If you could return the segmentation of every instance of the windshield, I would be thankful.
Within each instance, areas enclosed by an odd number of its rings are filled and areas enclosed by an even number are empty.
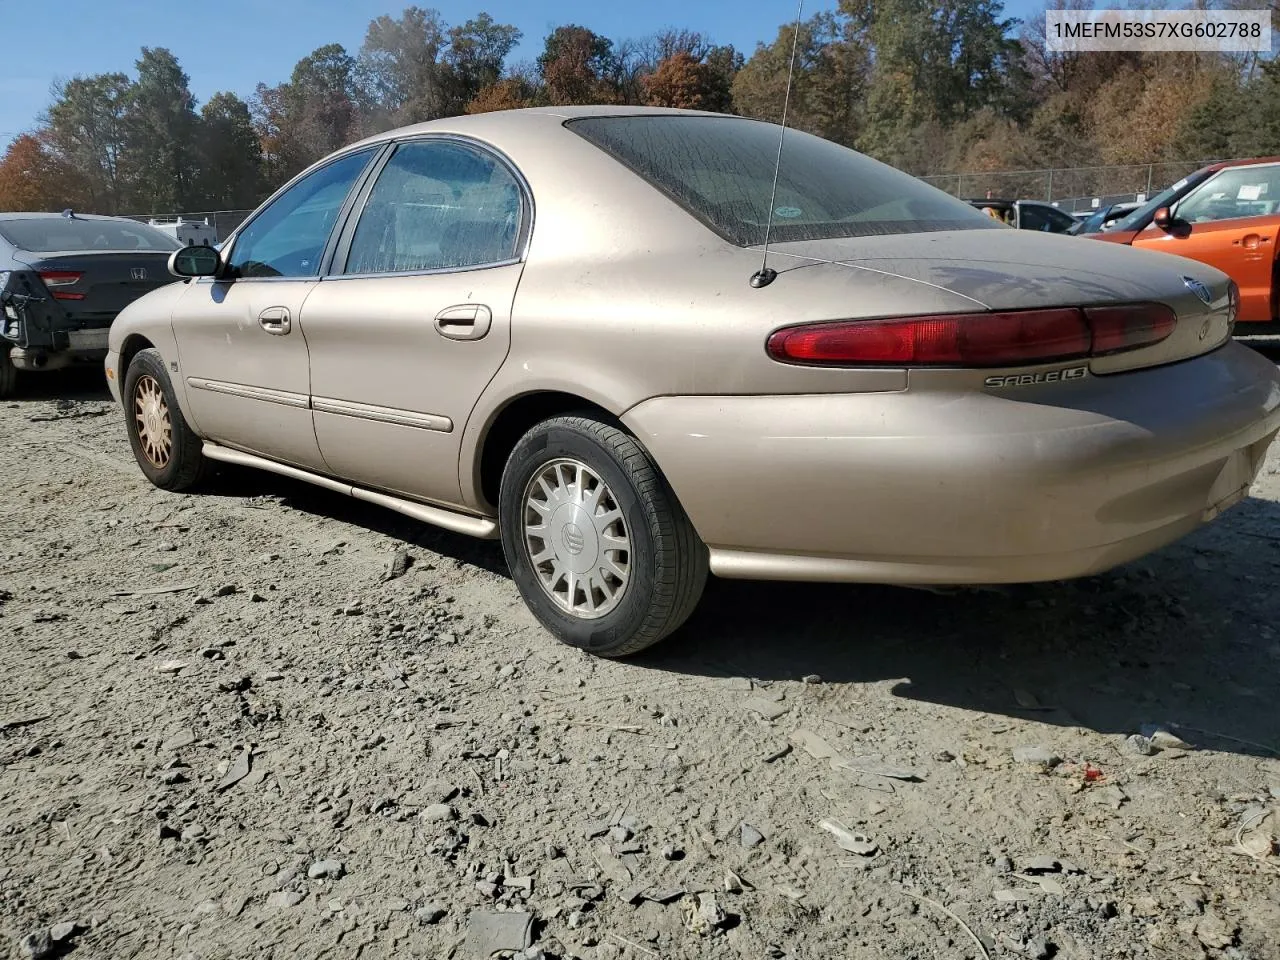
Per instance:
[[[169,252],[182,247],[178,241],[145,224],[119,220],[58,217],[0,220],[0,235],[21,250],[40,253],[72,251],[135,251]]]
[[[1204,180],[1214,171],[1209,169],[1203,169],[1180,180],[1110,226],[1109,230],[1120,231],[1138,230],[1144,228],[1154,213],[1159,207],[1168,205],[1187,191]]]
[[[764,242],[778,149],[779,126],[733,117],[666,116],[589,117],[569,122],[567,126],[624,164],[732,243],[745,246]],[[789,129],[785,135],[770,237],[778,242],[950,230],[999,228],[999,223],[975,208],[911,176],[830,141]]]
[[[1103,225],[1103,221],[1108,212],[1105,207],[1093,213],[1083,221],[1079,225],[1074,231],[1079,234],[1100,232]]]

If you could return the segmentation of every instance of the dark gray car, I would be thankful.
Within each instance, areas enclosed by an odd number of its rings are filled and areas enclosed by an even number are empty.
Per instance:
[[[106,354],[108,330],[117,313],[140,296],[173,281],[167,270],[167,260],[180,243],[145,224],[124,218],[82,215],[67,211],[62,214],[36,213],[0,213],[0,392],[0,398],[13,392],[18,371],[54,370],[81,361],[100,363]]]

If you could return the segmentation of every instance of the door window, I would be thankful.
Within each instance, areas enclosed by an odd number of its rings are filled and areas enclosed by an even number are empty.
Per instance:
[[[374,151],[364,150],[341,158],[313,172],[299,181],[258,214],[236,237],[229,260],[234,276],[241,278],[268,277],[308,277],[317,275],[325,245],[339,215],[345,198],[369,161]]]
[[[356,226],[344,272],[348,274],[393,273],[472,268],[518,259],[522,211],[520,188],[510,170],[492,154],[468,145],[446,140],[427,140],[401,144],[378,176]]]
[[[1192,192],[1177,206],[1178,219],[1193,223],[1211,222],[1238,218],[1269,215],[1280,209],[1280,166],[1265,165],[1228,168]]]
[[[1020,228],[1048,232],[1064,232],[1075,224],[1075,220],[1067,214],[1049,206],[1036,204],[1022,204],[1020,210]]]

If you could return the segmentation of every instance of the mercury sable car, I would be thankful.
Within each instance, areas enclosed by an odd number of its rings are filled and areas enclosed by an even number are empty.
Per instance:
[[[647,109],[590,107],[534,109],[446,119],[383,134],[341,150],[287,183],[217,250],[193,246],[172,255],[172,272],[186,279],[136,301],[112,325],[107,370],[142,472],[170,491],[195,487],[210,460],[246,464],[298,478],[476,537],[501,538],[515,583],[535,615],[561,640],[605,656],[634,653],[677,629],[695,607],[707,576],[932,584],[1035,581],[1095,574],[1172,542],[1244,497],[1280,422],[1277,367],[1230,339],[1239,293],[1222,272],[1185,259],[1004,227],[971,206],[847,148],[787,130],[775,189],[780,127],[737,117]]]

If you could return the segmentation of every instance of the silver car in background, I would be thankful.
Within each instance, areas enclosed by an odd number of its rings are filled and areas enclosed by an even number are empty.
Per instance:
[[[284,186],[217,250],[193,246],[173,255],[172,271],[189,279],[136,301],[113,324],[106,368],[142,472],[170,491],[196,486],[209,460],[246,464],[308,481],[472,536],[501,538],[514,580],[533,613],[561,640],[604,656],[631,654],[673,632],[693,611],[707,576],[932,584],[1031,581],[1090,575],[1141,556],[1186,534],[1245,496],[1280,422],[1280,378],[1274,365],[1230,340],[1238,292],[1221,272],[1180,258],[1004,227],[966,203],[836,144],[789,130],[771,208],[779,127],[737,117],[637,108],[548,108],[453,118],[389,132],[337,152]]]

